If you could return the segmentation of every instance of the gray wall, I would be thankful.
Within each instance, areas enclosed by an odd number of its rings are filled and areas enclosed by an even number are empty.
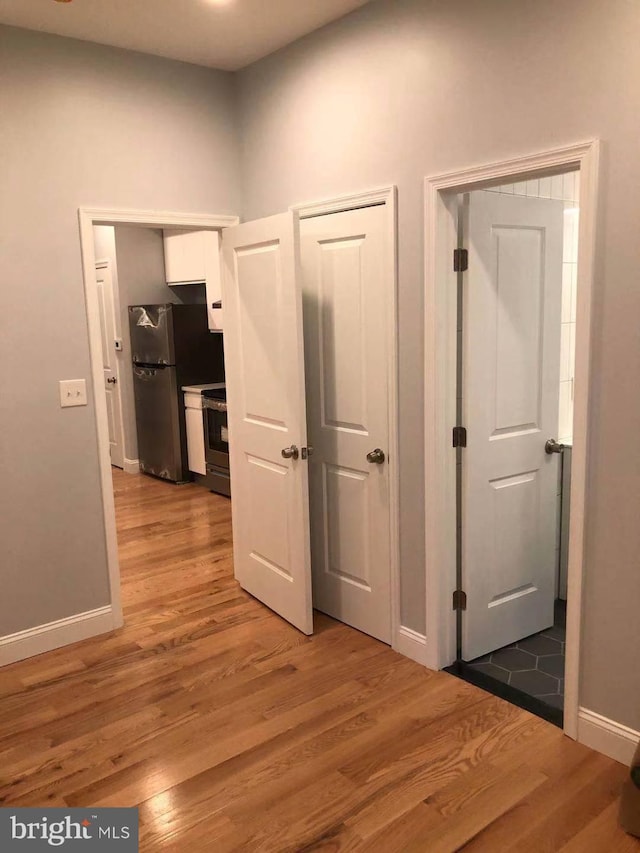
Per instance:
[[[59,409],[58,380],[87,377],[91,399],[89,354],[82,278],[77,210],[80,205],[214,213],[237,213],[240,207],[237,148],[231,76],[223,73],[59,37],[0,27],[0,78],[2,125],[0,140],[1,329],[0,338],[0,473],[2,485],[0,511],[0,636],[102,606],[109,600],[94,408]]]
[[[422,290],[423,286],[422,177],[600,136],[604,144],[596,283],[592,433],[590,453],[582,704],[614,719],[640,729],[640,675],[635,660],[638,641],[640,524],[640,457],[630,441],[640,427],[640,340],[638,335],[640,244],[636,236],[640,219],[639,92],[640,80],[640,7],[635,0],[455,0],[385,0],[373,3],[239,74],[245,218],[252,218],[285,210],[289,204],[392,183],[399,186],[399,265],[402,600],[403,622],[418,630],[424,629],[423,562],[423,489]]]

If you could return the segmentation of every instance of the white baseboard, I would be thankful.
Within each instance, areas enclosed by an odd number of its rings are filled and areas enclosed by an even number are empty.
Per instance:
[[[399,626],[393,646],[394,650],[407,657],[423,665],[427,666],[427,655],[426,636],[404,626]]]
[[[138,459],[133,460],[131,459],[124,458],[124,465],[123,470],[127,473],[131,474],[135,474],[140,473],[140,464]]]
[[[111,631],[116,627],[111,605],[78,614],[9,635],[0,638],[0,666],[4,666],[66,645]]]
[[[583,744],[628,766],[631,760],[640,739],[640,733],[626,726],[585,708],[580,707],[578,717],[578,741]]]

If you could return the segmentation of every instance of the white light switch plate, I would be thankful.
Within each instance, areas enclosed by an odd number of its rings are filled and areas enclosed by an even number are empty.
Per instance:
[[[86,383],[85,379],[78,379],[74,380],[64,380],[59,382],[60,396],[60,407],[87,406],[87,401]]]

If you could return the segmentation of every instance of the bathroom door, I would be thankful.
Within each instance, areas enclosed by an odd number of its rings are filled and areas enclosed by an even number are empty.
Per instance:
[[[468,607],[463,614],[463,659],[473,659],[552,625],[555,593],[559,455],[545,453],[545,441],[556,437],[558,426],[561,314],[563,202],[476,191],[468,195],[467,224],[468,270],[465,274],[463,308],[463,422],[467,430],[467,446],[462,455],[462,572]]]

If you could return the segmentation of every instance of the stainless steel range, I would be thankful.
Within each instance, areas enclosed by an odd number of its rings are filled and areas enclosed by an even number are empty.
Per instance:
[[[226,389],[222,388],[203,390],[202,395],[205,445],[206,475],[206,485],[213,491],[229,496],[231,495],[230,483]]]

